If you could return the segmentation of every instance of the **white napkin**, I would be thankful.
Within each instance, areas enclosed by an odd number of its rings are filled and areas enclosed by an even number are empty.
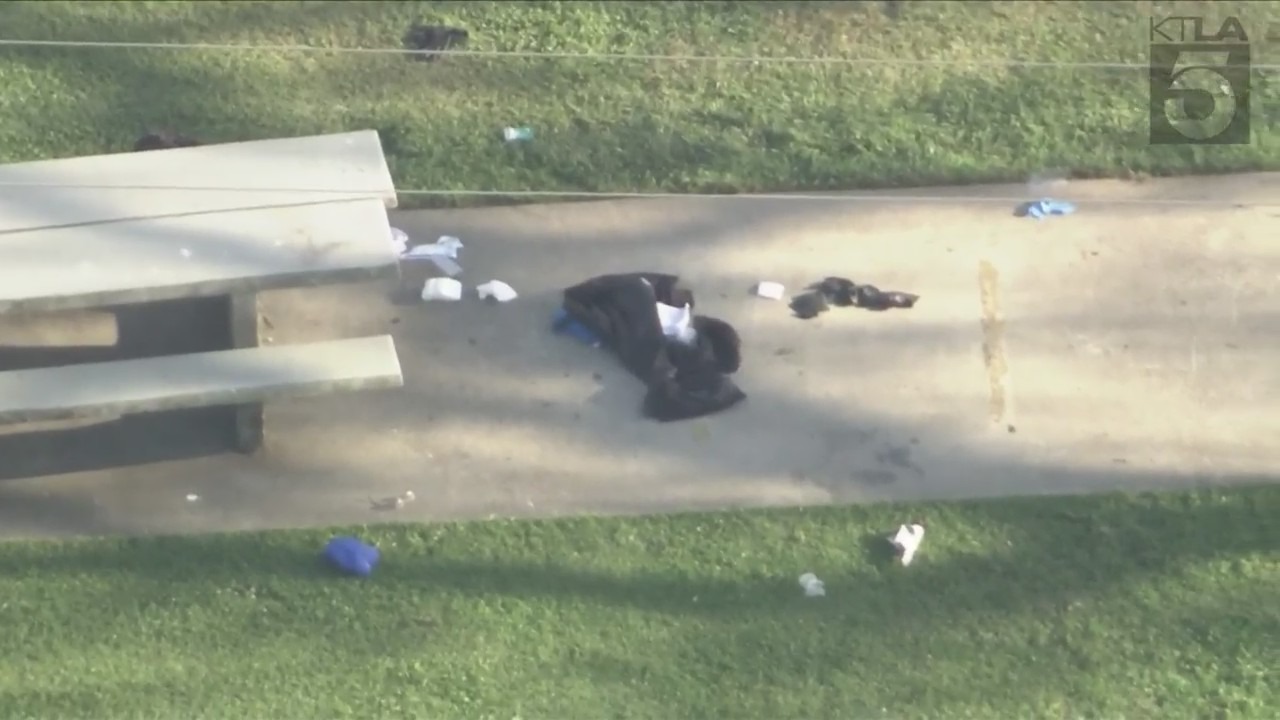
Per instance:
[[[818,597],[825,596],[825,584],[812,573],[805,573],[799,577],[799,583],[807,597]]]
[[[431,278],[425,282],[421,296],[424,301],[460,301],[463,293],[463,286],[458,280],[450,278]]]
[[[491,297],[500,303],[504,303],[517,298],[517,292],[508,284],[499,280],[492,280],[477,286],[477,291],[480,299],[484,300]]]
[[[900,526],[897,532],[890,540],[901,555],[901,562],[905,566],[910,564],[923,539],[925,530],[923,526],[916,524],[904,525]]]

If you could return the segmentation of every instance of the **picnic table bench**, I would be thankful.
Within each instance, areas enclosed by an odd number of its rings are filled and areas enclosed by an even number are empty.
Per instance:
[[[216,351],[0,371],[0,424],[122,415],[218,405],[236,405],[236,445],[241,452],[254,453],[263,443],[263,402],[277,398],[401,386],[404,379],[390,335],[285,346],[260,346],[257,295],[260,291],[393,277],[399,271],[386,210],[395,206],[395,192],[376,132],[364,132],[0,165],[0,315],[44,313],[206,297],[223,299],[230,347]]]

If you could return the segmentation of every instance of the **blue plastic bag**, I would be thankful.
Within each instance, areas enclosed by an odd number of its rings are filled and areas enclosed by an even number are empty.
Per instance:
[[[380,554],[377,548],[353,537],[335,537],[328,542],[324,549],[324,556],[329,563],[339,570],[347,574],[363,577],[369,576],[380,560]]]

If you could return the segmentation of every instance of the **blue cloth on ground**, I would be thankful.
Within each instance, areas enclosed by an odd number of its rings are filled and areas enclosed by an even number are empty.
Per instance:
[[[1075,206],[1069,202],[1045,198],[1039,200],[1026,203],[1018,209],[1018,215],[1041,219],[1048,216],[1058,216],[1069,215],[1075,211]]]
[[[564,308],[558,308],[553,316],[552,328],[554,332],[568,335],[586,344],[596,347],[600,346],[600,341],[591,330],[569,315]]]
[[[333,566],[344,573],[364,577],[369,576],[380,559],[380,554],[377,548],[353,537],[335,537],[328,542],[324,550],[324,556]]]

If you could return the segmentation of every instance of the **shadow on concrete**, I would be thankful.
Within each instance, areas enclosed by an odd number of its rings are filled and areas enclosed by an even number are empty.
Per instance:
[[[232,451],[234,438],[234,407],[214,407],[131,415],[81,427],[24,431],[21,426],[8,426],[0,436],[0,481],[129,466],[212,455]],[[55,345],[14,345],[0,342],[0,372],[224,350],[232,347],[226,298],[198,298],[155,303],[118,306],[104,309],[114,317],[117,339],[113,345],[75,345],[81,340],[74,330]],[[39,317],[24,319],[24,323],[39,324]]]

